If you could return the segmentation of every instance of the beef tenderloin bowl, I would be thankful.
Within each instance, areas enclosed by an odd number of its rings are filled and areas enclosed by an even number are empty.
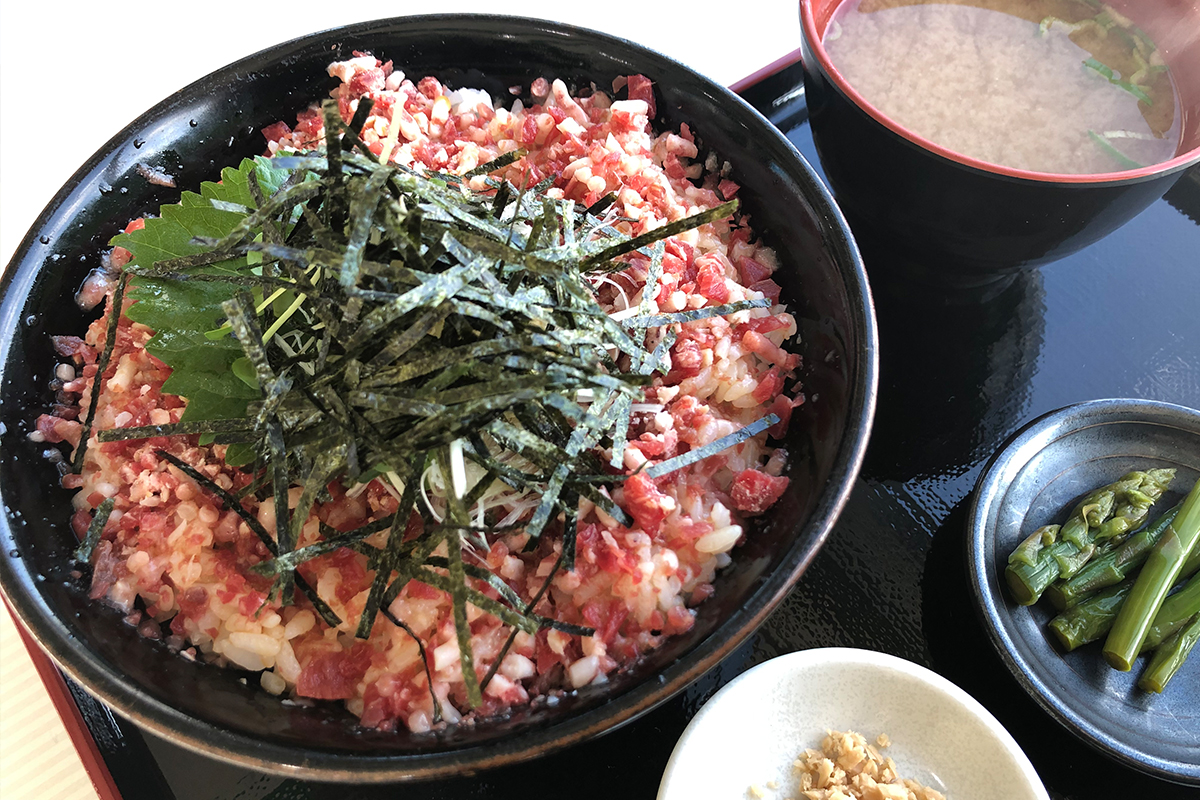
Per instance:
[[[876,392],[876,327],[858,250],[829,194],[790,143],[738,97],[666,57],[600,33],[530,19],[446,15],[380,20],[316,34],[257,53],[184,88],[121,131],[72,177],[26,237],[4,275],[0,574],[5,596],[37,641],[66,672],[124,717],[201,753],[263,771],[333,781],[379,782],[460,774],[534,757],[617,728],[680,691],[748,637],[796,582],[831,530],[863,460]]]

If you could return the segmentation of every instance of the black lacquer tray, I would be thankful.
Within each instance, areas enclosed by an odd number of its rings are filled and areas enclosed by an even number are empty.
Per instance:
[[[549,757],[473,777],[397,787],[313,784],[262,776],[215,762],[140,732],[73,686],[72,691],[124,800],[323,800],[520,798],[566,795],[578,798],[654,798],[667,758],[688,720],[714,691],[750,666],[792,650],[835,645],[882,650],[930,667],[961,686],[986,706],[1019,741],[1056,800],[1154,797],[1158,800],[1194,799],[1197,790],[1160,781],[1111,761],[1078,740],[1026,695],[986,638],[969,582],[965,559],[966,513],[973,486],[990,454],[1014,431],[1040,414],[1071,403],[1106,397],[1137,397],[1200,408],[1200,172],[1195,168],[1165,197],[1121,230],[1078,254],[1007,283],[965,293],[943,291],[910,281],[882,248],[863,249],[877,304],[882,354],[878,413],[867,460],[852,496],[832,536],[787,600],[745,645],[683,694],[623,729]],[[742,94],[784,132],[820,171],[809,132],[799,66],[794,64],[742,87]]]

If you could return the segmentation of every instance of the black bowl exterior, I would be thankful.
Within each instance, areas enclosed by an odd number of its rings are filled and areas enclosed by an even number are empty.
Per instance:
[[[0,577],[6,597],[40,643],[65,670],[124,716],[193,750],[264,771],[338,781],[388,781],[459,774],[532,757],[611,730],[669,698],[728,654],[765,619],[813,558],[846,501],[864,453],[875,401],[877,362],[875,320],[862,262],[844,221],[820,180],[781,134],[740,99],[677,63],[620,39],[572,27],[520,18],[448,15],[381,20],[317,34],[273,47],[203,78],[143,115],[92,157],[55,198],[19,248],[3,279],[0,404],[4,457],[0,465],[0,492],[8,512],[0,518]],[[811,399],[794,414],[789,442],[791,489],[718,580],[716,596],[700,607],[695,627],[600,686],[514,712],[508,717],[429,736],[361,730],[349,713],[326,704],[311,708],[282,705],[236,672],[188,662],[141,638],[112,611],[90,603],[71,566],[70,494],[55,487],[57,473],[25,434],[52,399],[47,387],[55,362],[48,335],[80,332],[88,321],[69,298],[108,241],[128,220],[177,199],[177,191],[151,185],[137,175],[137,163],[165,168],[183,190],[215,177],[220,167],[262,151],[261,127],[293,116],[332,86],[324,67],[356,50],[369,51],[414,75],[434,74],[447,85],[482,87],[503,98],[509,86],[557,76],[578,87],[607,87],[616,76],[642,72],[656,81],[660,126],[690,125],[703,144],[731,162],[756,231],[776,247],[785,266],[778,276],[805,338],[806,387]]]
[[[815,52],[805,25],[801,54],[812,135],[831,188],[865,251],[879,248],[910,263],[922,276],[959,282],[992,278],[1060,259],[1095,242],[1120,227],[1166,193],[1199,158],[1147,176],[1099,182],[1063,182],[1022,178],[988,171],[947,158],[912,141],[870,115],[838,85]]]

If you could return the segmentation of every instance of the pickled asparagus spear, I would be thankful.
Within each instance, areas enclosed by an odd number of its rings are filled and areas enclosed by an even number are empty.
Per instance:
[[[1053,618],[1047,625],[1065,651],[1071,651],[1082,645],[1101,639],[1110,631],[1122,605],[1132,588],[1135,578],[1130,578],[1119,584],[1106,588]],[[1181,571],[1181,580],[1196,576],[1184,589],[1166,599],[1155,618],[1143,644],[1142,652],[1151,649],[1188,621],[1191,616],[1200,611],[1200,549],[1191,555]],[[1198,607],[1192,608],[1190,603],[1196,603]]]
[[[1140,650],[1155,616],[1200,537],[1200,481],[1197,481],[1185,499],[1175,519],[1152,549],[1113,625],[1104,646],[1104,655],[1109,664],[1122,671],[1128,671]]]
[[[1147,518],[1150,508],[1162,495],[1170,485],[1176,473],[1174,468],[1146,470],[1140,485],[1131,485],[1118,495],[1117,504],[1111,517],[1102,523],[1096,531],[1092,541],[1098,544],[1123,541],[1129,533],[1139,527]]]
[[[1190,618],[1200,613],[1200,575],[1194,575],[1182,589],[1166,598],[1155,617],[1144,641],[1141,649],[1143,653],[1157,648],[1168,638],[1189,622]],[[1195,550],[1189,561],[1200,563]]]
[[[1095,490],[1084,497],[1077,505],[1058,533],[1058,541],[1037,550],[1035,564],[1028,564],[1023,556],[1028,551],[1014,552],[1005,571],[1006,580],[1015,599],[1022,605],[1032,605],[1059,576],[1069,579],[1079,572],[1096,552],[1096,538],[1102,531],[1106,541],[1115,543],[1144,519],[1150,506],[1166,489],[1174,475],[1174,469],[1156,469],[1129,473],[1116,482]],[[1114,511],[1121,514],[1120,523],[1108,528],[1103,528],[1113,517]]]
[[[1070,580],[1057,582],[1046,589],[1044,595],[1060,611],[1074,606],[1099,590],[1119,584],[1136,571],[1145,561],[1151,549],[1174,519],[1180,506],[1176,505],[1148,526],[1130,536],[1123,544],[1094,559]]]
[[[1035,566],[1040,552],[1046,547],[1052,545],[1057,541],[1061,526],[1052,524],[1039,528],[1018,546],[1009,557],[1009,564],[1021,563],[1031,566]]]
[[[1197,615],[1187,627],[1178,631],[1157,649],[1146,671],[1137,682],[1144,691],[1161,693],[1169,681],[1178,670],[1200,639],[1200,615]]]

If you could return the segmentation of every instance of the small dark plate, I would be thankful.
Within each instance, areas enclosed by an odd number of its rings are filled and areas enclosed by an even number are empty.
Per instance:
[[[1081,495],[1134,469],[1173,467],[1178,470],[1170,491],[1157,503],[1151,515],[1171,507],[1200,477],[1200,412],[1177,405],[1141,400],[1100,400],[1066,407],[1043,416],[1018,431],[994,456],[982,474],[969,515],[968,557],[974,587],[990,637],[1008,667],[1031,696],[1069,730],[1110,757],[1160,778],[1200,786],[1200,659],[1192,657],[1161,695],[1143,692],[1135,686],[1144,661],[1125,674],[1107,666],[1096,643],[1064,655],[1058,650],[1044,626],[1056,614],[1046,601],[1024,608],[1008,597],[1003,574],[1008,554],[1038,527],[1063,520]]]

